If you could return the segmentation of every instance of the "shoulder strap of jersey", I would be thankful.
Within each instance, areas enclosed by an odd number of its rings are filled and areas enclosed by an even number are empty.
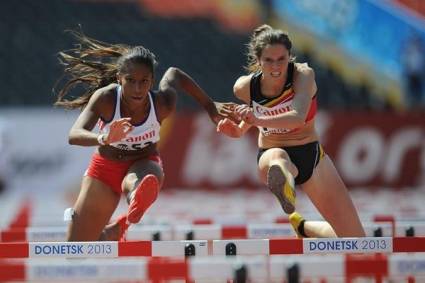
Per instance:
[[[260,82],[261,76],[261,72],[257,72],[253,74],[250,81],[250,106],[252,106],[252,102],[261,99],[261,87]]]
[[[295,69],[295,65],[294,62],[290,62],[288,65],[288,72],[287,70],[288,75],[285,85],[285,86],[289,84],[289,83],[293,83],[294,73]]]

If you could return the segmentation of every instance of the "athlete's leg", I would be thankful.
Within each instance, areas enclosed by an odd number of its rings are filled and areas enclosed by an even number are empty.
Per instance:
[[[328,222],[324,221],[305,221],[304,226],[304,232],[307,237],[314,237],[319,238],[317,237],[333,238],[337,237],[337,236],[331,225]]]
[[[102,232],[101,236],[99,240],[104,241],[113,241],[124,240],[125,238],[125,234],[130,224],[127,220],[127,214],[122,214],[124,215],[121,215],[111,223],[107,225],[106,226]]]
[[[285,213],[289,214],[293,212],[295,208],[295,191],[294,178],[298,175],[298,171],[294,164],[290,160],[288,154],[282,148],[272,148],[264,152],[260,158],[258,167],[261,180],[263,181],[278,199]]]
[[[296,233],[299,238],[308,237],[316,238],[323,237],[330,238],[337,237],[332,227],[328,222],[324,221],[313,221],[304,219],[298,212],[293,212],[289,217],[289,221]]]
[[[143,215],[156,199],[163,182],[164,174],[160,163],[152,160],[140,160],[132,165],[123,181],[123,190],[126,195],[129,205],[128,216],[128,221],[131,223],[138,223]]]
[[[74,213],[68,229],[67,241],[95,241],[100,239],[103,228],[105,227],[117,206],[120,199],[120,195],[116,193],[110,188],[102,182],[88,176],[83,177],[80,193],[74,206]]]
[[[362,237],[366,235],[360,221],[356,210],[350,197],[347,189],[329,157],[325,155],[314,170],[311,178],[305,183],[300,186],[309,197],[318,210],[329,224],[330,224],[338,237]],[[329,237],[332,235],[315,235],[318,236]],[[321,231],[319,229],[314,231]]]

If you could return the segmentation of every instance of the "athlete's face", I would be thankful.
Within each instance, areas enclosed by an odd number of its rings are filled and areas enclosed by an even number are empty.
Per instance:
[[[122,87],[122,94],[125,100],[132,103],[140,103],[144,101],[147,96],[149,91],[152,87],[153,83],[153,75],[149,67],[144,64],[135,64],[129,63],[126,69],[126,72],[118,75],[118,80]]]
[[[286,74],[290,57],[289,51],[284,45],[280,44],[274,44],[270,45],[266,45],[262,52],[261,56],[258,60],[264,77],[271,79],[279,79],[283,78]]]

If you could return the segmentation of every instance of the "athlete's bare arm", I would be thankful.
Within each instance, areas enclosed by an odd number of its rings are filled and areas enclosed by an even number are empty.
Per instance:
[[[172,97],[164,99],[168,99],[174,106],[168,110],[174,110],[175,104],[175,97],[177,93],[176,90],[180,89],[195,99],[208,113],[211,119],[216,124],[221,118],[219,114],[213,101],[197,83],[187,74],[181,70],[174,67],[170,67],[165,73],[162,78],[159,85],[159,89],[160,93],[164,93],[166,97]]]
[[[234,95],[239,99],[246,103],[248,106],[250,103],[250,83],[252,76],[252,74],[248,75],[239,77],[237,81],[235,83],[233,89]],[[241,121],[238,126],[240,130],[240,136],[244,135],[251,127],[253,125],[245,122],[246,121]]]
[[[248,75],[246,76],[242,76],[237,79],[233,87],[233,91],[235,96],[242,101],[248,105],[250,104],[250,83],[252,75]]]
[[[294,88],[295,96],[292,105],[292,110],[275,116],[261,117],[259,118],[254,116],[252,109],[245,105],[239,106],[236,110],[244,121],[258,126],[272,128],[285,128],[292,129],[300,127],[304,124],[310,106],[311,100],[316,91],[316,86],[314,76],[314,71],[306,64],[296,64],[296,70],[294,80]]]
[[[292,105],[298,116],[304,121],[305,121],[307,115],[311,104],[311,100],[317,91],[317,86],[315,81],[315,77],[314,70],[309,67],[307,63],[295,63],[296,69],[294,80],[294,88],[295,95],[294,100]]]
[[[166,118],[173,112],[174,112],[176,107],[177,91],[172,83],[172,79],[170,75],[169,69],[163,76],[159,84],[159,88],[158,95],[156,102],[156,107],[158,114],[158,118],[160,122]]]
[[[245,134],[252,125],[243,121],[238,124],[231,120],[227,118],[220,121],[217,126],[217,132],[220,132],[230,137],[234,138],[238,138]],[[250,81],[252,74],[247,76],[241,76],[235,83],[233,89],[234,95],[239,99],[248,104],[250,103]]]
[[[69,132],[69,143],[73,145],[88,146],[99,146],[98,134],[93,132],[92,131],[101,116],[104,120],[108,120],[112,118],[113,108],[115,104],[116,95],[115,94],[116,84],[112,84],[98,90],[91,96],[89,101],[82,111]],[[111,123],[111,131],[105,139],[107,144],[120,140],[127,135],[127,134],[133,127],[130,122],[130,118],[122,118]]]

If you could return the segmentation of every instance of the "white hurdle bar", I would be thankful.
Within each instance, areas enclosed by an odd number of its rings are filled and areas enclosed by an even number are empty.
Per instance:
[[[296,235],[290,224],[272,224],[225,225],[212,224],[205,225],[131,225],[126,235],[126,240],[130,241],[145,240],[206,240],[229,239],[264,239],[296,237]],[[0,242],[41,242],[45,241],[50,242],[66,240],[67,228],[63,226],[55,227],[38,227],[18,228],[8,229],[0,232]],[[391,223],[365,223],[364,226],[367,236],[376,237],[384,236],[388,237],[397,236],[425,236],[425,223],[413,223],[399,224],[396,235],[392,235],[393,229]],[[412,231],[412,235],[407,235],[408,228]]]
[[[126,242],[109,241],[101,242],[44,242],[14,243],[0,243],[0,258],[44,258],[48,257],[67,258],[112,258],[134,256],[161,257],[166,256],[168,257],[173,256],[179,257],[192,256],[208,256],[208,245],[207,241],[193,240],[195,241],[148,241]]]
[[[327,255],[293,256],[207,257],[182,259],[174,258],[121,258],[113,261],[106,259],[75,259],[71,260],[61,259],[0,260],[0,281],[23,281],[54,282],[66,280],[103,281],[139,281],[182,280],[201,282],[224,282],[229,279],[238,282],[299,282],[306,280],[310,282],[334,282],[330,279],[346,279],[337,282],[348,282],[359,277],[371,277],[377,279],[391,278],[397,282],[414,282],[416,278],[420,283],[425,277],[425,254],[393,254],[389,255],[375,254],[373,255]],[[290,281],[289,276],[296,277],[299,281]],[[246,281],[237,280],[242,278],[246,279]]]
[[[190,213],[187,212],[183,214],[148,214],[143,217],[143,223],[151,225],[164,224],[168,225],[179,224],[209,224],[232,225],[245,225],[249,223],[288,223],[288,217],[279,212],[259,212],[254,214],[238,213],[207,214],[195,217]],[[24,205],[21,210],[12,215],[6,214],[0,221],[0,229],[4,229],[11,226],[16,227],[59,226],[63,226],[63,211],[52,214],[52,210],[45,213],[36,212],[29,206]],[[363,213],[359,215],[362,222],[391,222],[393,223],[401,221],[425,221],[425,211],[420,211],[413,214],[403,214],[397,213],[393,214]],[[308,220],[321,220],[320,216],[317,213],[305,212],[301,214]]]
[[[212,255],[267,255],[290,254],[323,254],[336,253],[341,254],[364,253],[390,253],[413,252],[425,252],[425,237],[367,237],[363,238],[337,238],[315,239],[262,239],[240,240],[212,240]],[[195,240],[193,241],[158,241],[102,242],[56,242],[0,243],[0,258],[27,258],[50,257],[76,257],[80,258],[103,257],[113,258],[127,256],[205,256],[210,254],[207,240]]]

